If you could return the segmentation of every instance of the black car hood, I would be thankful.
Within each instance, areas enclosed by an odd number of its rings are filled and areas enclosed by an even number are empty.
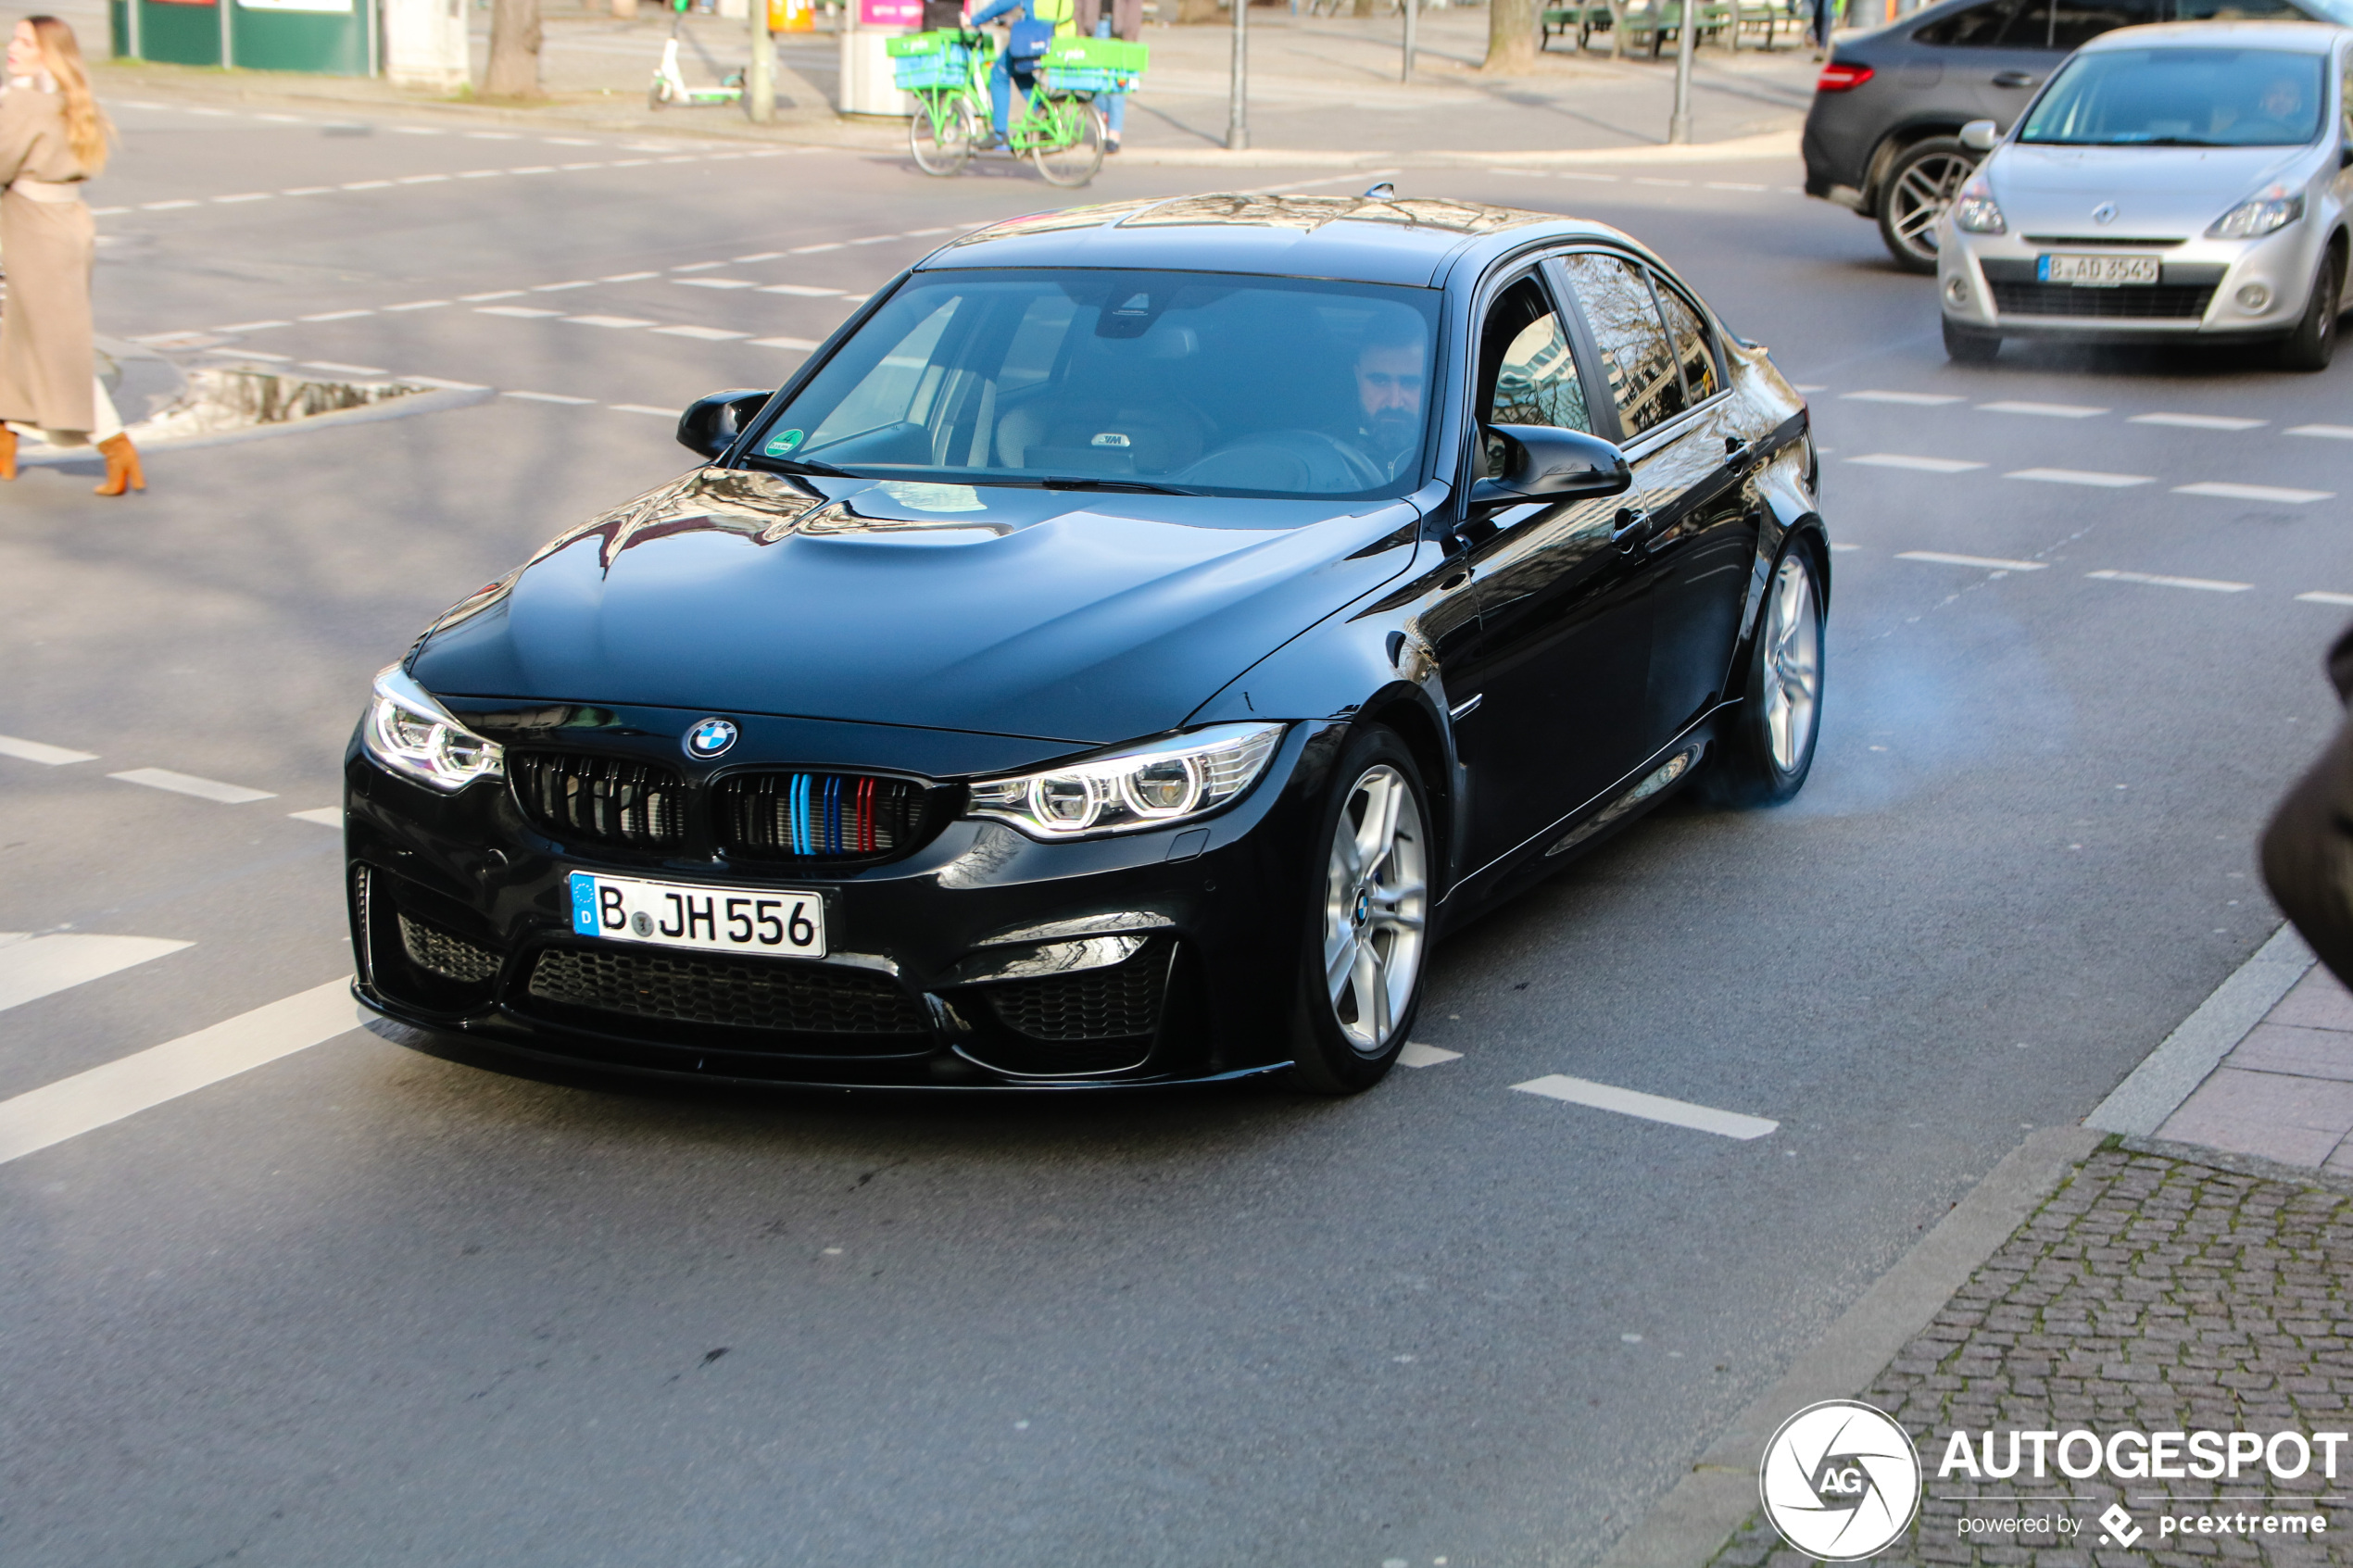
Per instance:
[[[709,468],[665,486],[552,542],[522,568],[443,616],[418,648],[409,671],[426,689],[447,696],[635,704],[966,730],[1092,746],[1172,730],[1231,679],[1302,630],[1403,571],[1413,558],[1418,516],[1408,503],[1265,500],[817,480]]]

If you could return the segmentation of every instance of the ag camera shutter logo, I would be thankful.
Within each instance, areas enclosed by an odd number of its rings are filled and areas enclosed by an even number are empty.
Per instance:
[[[1768,1444],[1760,1469],[1760,1499],[1767,1517],[1792,1548],[1827,1562],[1855,1562],[1882,1551],[1910,1529],[1920,1500],[1923,1478],[1916,1447],[1902,1426],[1880,1410],[1855,1400],[1828,1400],[1805,1408],[1782,1424]]]

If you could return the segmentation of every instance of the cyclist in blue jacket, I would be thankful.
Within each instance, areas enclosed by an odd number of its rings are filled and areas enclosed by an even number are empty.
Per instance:
[[[970,25],[979,27],[1006,15],[1013,17],[1005,48],[999,54],[991,71],[989,82],[993,129],[998,145],[1007,142],[1011,114],[1011,90],[1016,80],[1026,95],[1034,89],[1036,63],[1056,35],[1074,32],[1074,0],[993,0],[973,15]]]

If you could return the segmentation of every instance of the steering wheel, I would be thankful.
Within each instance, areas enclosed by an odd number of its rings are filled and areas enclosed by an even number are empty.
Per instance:
[[[1221,479],[1218,471],[1242,468],[1239,484],[1262,483],[1268,488],[1320,493],[1338,493],[1376,488],[1387,483],[1389,476],[1359,449],[1323,432],[1302,427],[1252,433],[1204,456],[1175,478],[1210,483],[1235,483],[1233,478]],[[1336,470],[1350,483],[1329,483]]]

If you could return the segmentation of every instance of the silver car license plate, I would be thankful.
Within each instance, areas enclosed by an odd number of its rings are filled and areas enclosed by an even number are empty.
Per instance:
[[[573,935],[698,950],[820,958],[827,953],[824,898],[813,891],[735,888],[648,881],[575,871],[569,873]]]
[[[2160,279],[2159,259],[2153,257],[2056,254],[2038,257],[2038,278],[2041,282],[2098,287],[2157,284]]]

